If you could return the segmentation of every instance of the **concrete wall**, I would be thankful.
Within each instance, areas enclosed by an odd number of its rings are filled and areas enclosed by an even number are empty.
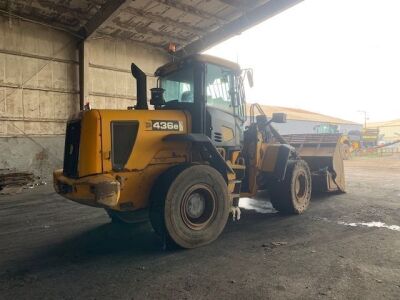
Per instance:
[[[51,179],[52,173],[55,168],[61,168],[64,149],[64,135],[46,135],[48,136],[22,137],[4,137],[0,138],[0,168],[14,169],[20,171],[33,171],[38,176],[47,180]]]
[[[118,40],[102,39],[89,40],[85,53],[88,62],[87,89],[88,91],[85,97],[85,101],[90,103],[93,108],[125,109],[129,106],[134,106],[136,98],[136,82],[131,73],[130,67],[132,62],[138,65],[148,76],[147,84],[148,90],[156,85],[156,79],[153,72],[160,66],[168,62],[169,57],[159,51],[151,48],[147,48],[137,43]]]
[[[0,16],[0,168],[14,168],[18,170],[30,170],[43,177],[49,178],[53,169],[62,166],[64,132],[67,118],[79,110],[79,64],[78,39],[70,34],[43,26],[11,18]],[[168,61],[168,57],[160,52],[131,42],[102,39],[88,41],[85,50],[86,63],[85,82],[87,93],[85,99],[90,102],[93,108],[115,108],[124,109],[135,104],[135,81],[130,72],[130,63],[135,62],[148,73],[152,74],[158,66]],[[156,79],[149,77],[148,89],[154,85]]]
[[[38,25],[0,16],[0,136],[47,135],[62,134],[64,130],[64,124],[69,115],[77,110],[79,102],[78,93],[78,64],[76,46],[77,40],[69,34]]]

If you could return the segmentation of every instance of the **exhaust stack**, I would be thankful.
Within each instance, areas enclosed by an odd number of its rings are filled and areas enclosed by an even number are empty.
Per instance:
[[[136,65],[133,62],[131,65],[131,72],[133,76],[136,80],[137,86],[137,103],[135,107],[135,109],[143,110],[147,110],[148,109],[147,98],[147,77],[145,73]]]

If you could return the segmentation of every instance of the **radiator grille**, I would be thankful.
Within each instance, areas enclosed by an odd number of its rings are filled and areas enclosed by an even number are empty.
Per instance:
[[[80,138],[81,128],[81,124],[80,120],[77,121],[72,121],[67,123],[67,124],[64,153],[64,157],[63,174],[68,177],[74,178],[78,178],[78,168],[79,152]]]

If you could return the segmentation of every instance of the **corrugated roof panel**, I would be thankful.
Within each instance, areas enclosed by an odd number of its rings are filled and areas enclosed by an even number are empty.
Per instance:
[[[303,0],[148,0],[48,0],[16,0],[12,1],[0,0],[0,8],[3,14],[7,12],[67,29],[84,37],[107,37],[127,38],[137,41],[143,41],[158,48],[164,48],[170,41],[177,44],[178,49],[189,48],[188,51],[199,51],[238,32],[262,20],[265,13],[265,19]],[[201,38],[201,42],[193,43]],[[239,18],[244,20],[237,23]],[[250,20],[253,16],[254,21]]]

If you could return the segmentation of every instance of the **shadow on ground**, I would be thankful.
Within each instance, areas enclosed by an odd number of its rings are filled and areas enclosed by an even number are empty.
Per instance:
[[[164,244],[161,238],[155,234],[149,222],[131,225],[104,223],[73,235],[53,244],[45,241],[27,255],[7,262],[1,269],[0,279],[18,278],[24,275],[77,264],[94,262],[105,259],[114,259],[122,256],[127,257],[133,261],[139,261],[145,257],[157,258],[182,250],[174,248],[164,251]],[[238,236],[243,234],[262,222],[266,225],[265,228],[279,228],[279,224],[292,217],[282,215],[275,211],[270,203],[266,192],[262,192],[254,199],[245,198],[241,200],[242,219],[234,222],[230,216],[223,234],[233,234]],[[333,196],[320,194],[313,197],[313,201],[316,206],[320,202],[331,201]],[[24,245],[29,246],[28,239]],[[41,235],[40,231],[35,233]]]

